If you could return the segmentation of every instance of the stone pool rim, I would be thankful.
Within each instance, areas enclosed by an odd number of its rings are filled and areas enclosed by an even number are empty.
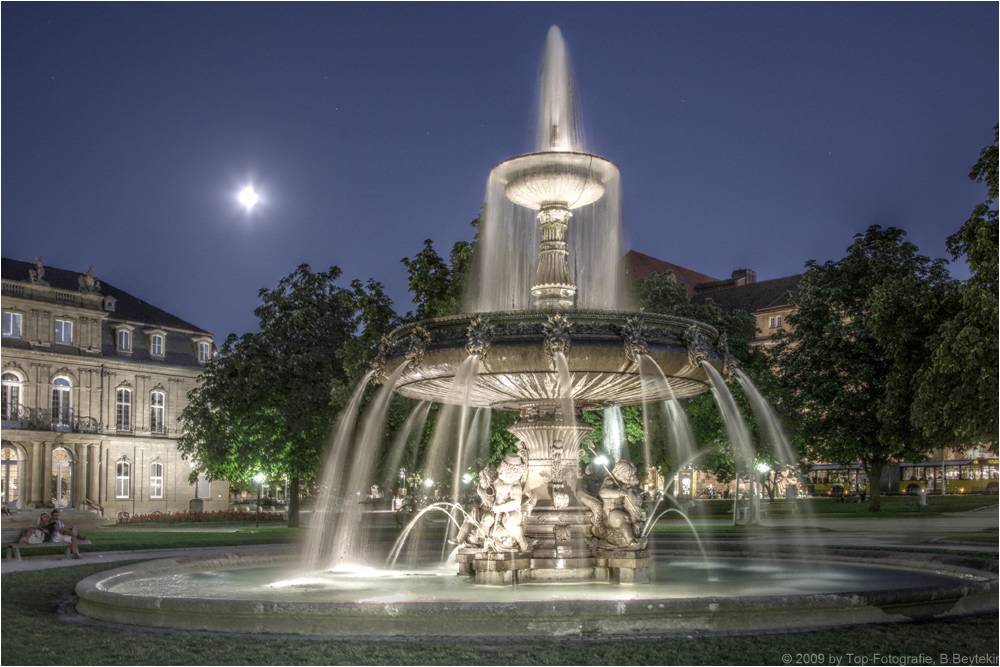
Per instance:
[[[480,637],[610,635],[662,635],[796,631],[868,623],[890,623],[964,615],[998,610],[997,559],[989,554],[902,551],[856,548],[831,550],[811,561],[859,565],[955,577],[954,584],[870,591],[730,597],[643,598],[623,600],[466,601],[350,602],[303,602],[245,599],[141,596],[114,593],[105,587],[120,579],[210,570],[286,564],[296,559],[288,554],[259,554],[162,558],[100,572],[82,579],[76,587],[78,613],[105,622],[173,629],[331,637],[475,636]],[[786,553],[746,549],[723,549],[720,558],[803,561]],[[689,549],[657,549],[658,555],[690,556]]]

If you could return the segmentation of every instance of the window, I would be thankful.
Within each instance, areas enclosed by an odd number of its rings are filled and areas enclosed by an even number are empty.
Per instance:
[[[72,412],[72,384],[70,380],[63,376],[58,376],[53,380],[52,387],[52,397],[51,402],[52,422],[55,426],[62,427],[67,427],[70,425]]]
[[[131,331],[127,329],[119,329],[117,332],[117,348],[119,352],[131,352],[132,348]]]
[[[23,315],[19,313],[8,311],[3,311],[2,334],[5,337],[20,338],[22,334],[22,329]]]
[[[782,327],[783,323],[783,316],[779,315],[774,316],[769,316],[769,329],[777,329]]]
[[[3,373],[2,378],[2,420],[13,420],[18,419],[20,411],[20,399],[21,381],[19,377],[13,373]]]
[[[118,388],[116,394],[116,427],[118,431],[132,431],[132,391],[127,388]]]
[[[152,433],[165,433],[165,393],[161,391],[153,391],[150,396],[150,429]]]
[[[160,334],[153,334],[150,338],[150,355],[156,357],[164,357],[164,336]]]
[[[55,331],[54,335],[56,343],[68,345],[73,343],[73,321],[66,319],[55,319]]]
[[[150,499],[163,499],[163,489],[164,467],[162,463],[156,462],[151,464],[150,481]]]
[[[200,363],[207,363],[211,357],[211,347],[210,343],[203,341],[197,343],[197,358]]]
[[[116,465],[116,474],[115,497],[119,499],[127,499],[130,495],[130,487],[131,465],[127,458],[121,458]]]

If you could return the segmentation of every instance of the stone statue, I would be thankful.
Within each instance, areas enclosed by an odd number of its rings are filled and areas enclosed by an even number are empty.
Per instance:
[[[595,525],[593,531],[600,547],[618,549],[641,549],[644,545],[641,536],[641,502],[639,494],[640,485],[635,465],[628,460],[619,460],[604,480],[599,491],[601,520],[599,526]]]
[[[91,266],[86,273],[79,276],[78,281],[79,290],[86,293],[95,294],[99,293],[101,285],[100,281],[95,278],[93,266]]]
[[[518,454],[510,454],[505,457],[498,467],[496,480],[493,482],[494,500],[491,511],[495,517],[495,521],[485,542],[487,549],[494,551],[507,551],[514,550],[527,551],[531,548],[524,534],[522,525],[523,517],[533,506],[529,497],[526,501],[523,484],[527,469],[526,461]]]
[[[465,519],[453,543],[469,548],[482,548],[495,523],[495,517],[492,510],[495,500],[496,494],[493,486],[496,480],[496,471],[486,466],[479,472],[476,492],[481,500],[479,506],[474,508]]]
[[[29,268],[29,279],[31,283],[38,284],[47,284],[44,278],[45,274],[45,269],[41,257],[36,257],[34,261],[33,268]]]

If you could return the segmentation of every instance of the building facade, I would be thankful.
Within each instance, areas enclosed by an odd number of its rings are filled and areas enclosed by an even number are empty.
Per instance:
[[[2,492],[4,505],[20,507],[70,507],[95,510],[106,516],[227,508],[228,485],[203,479],[190,484],[192,466],[181,457],[176,445],[180,432],[179,417],[204,365],[215,355],[212,334],[86,273],[4,258],[2,262]]]

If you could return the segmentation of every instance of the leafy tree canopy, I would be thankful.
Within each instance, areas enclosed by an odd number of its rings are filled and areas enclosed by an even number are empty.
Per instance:
[[[872,510],[879,508],[878,490],[882,467],[887,463],[921,455],[933,444],[910,419],[914,395],[914,377],[928,357],[927,341],[954,299],[955,284],[949,277],[943,260],[932,260],[920,254],[901,229],[875,226],[856,236],[843,259],[821,263],[809,261],[797,294],[798,312],[789,318],[793,330],[776,345],[774,360],[788,395],[799,412],[799,429],[811,459],[843,463],[862,461],[872,484]]]
[[[930,342],[931,358],[917,376],[918,392],[912,408],[912,418],[926,435],[937,439],[943,444],[992,443],[995,452],[998,427],[998,392],[997,369],[999,365],[997,323],[1000,316],[998,309],[998,160],[997,127],[993,144],[984,148],[969,175],[971,179],[987,186],[987,199],[975,207],[967,221],[947,241],[949,251],[954,259],[965,259],[971,272],[971,277],[960,286],[956,311],[942,323]]]

